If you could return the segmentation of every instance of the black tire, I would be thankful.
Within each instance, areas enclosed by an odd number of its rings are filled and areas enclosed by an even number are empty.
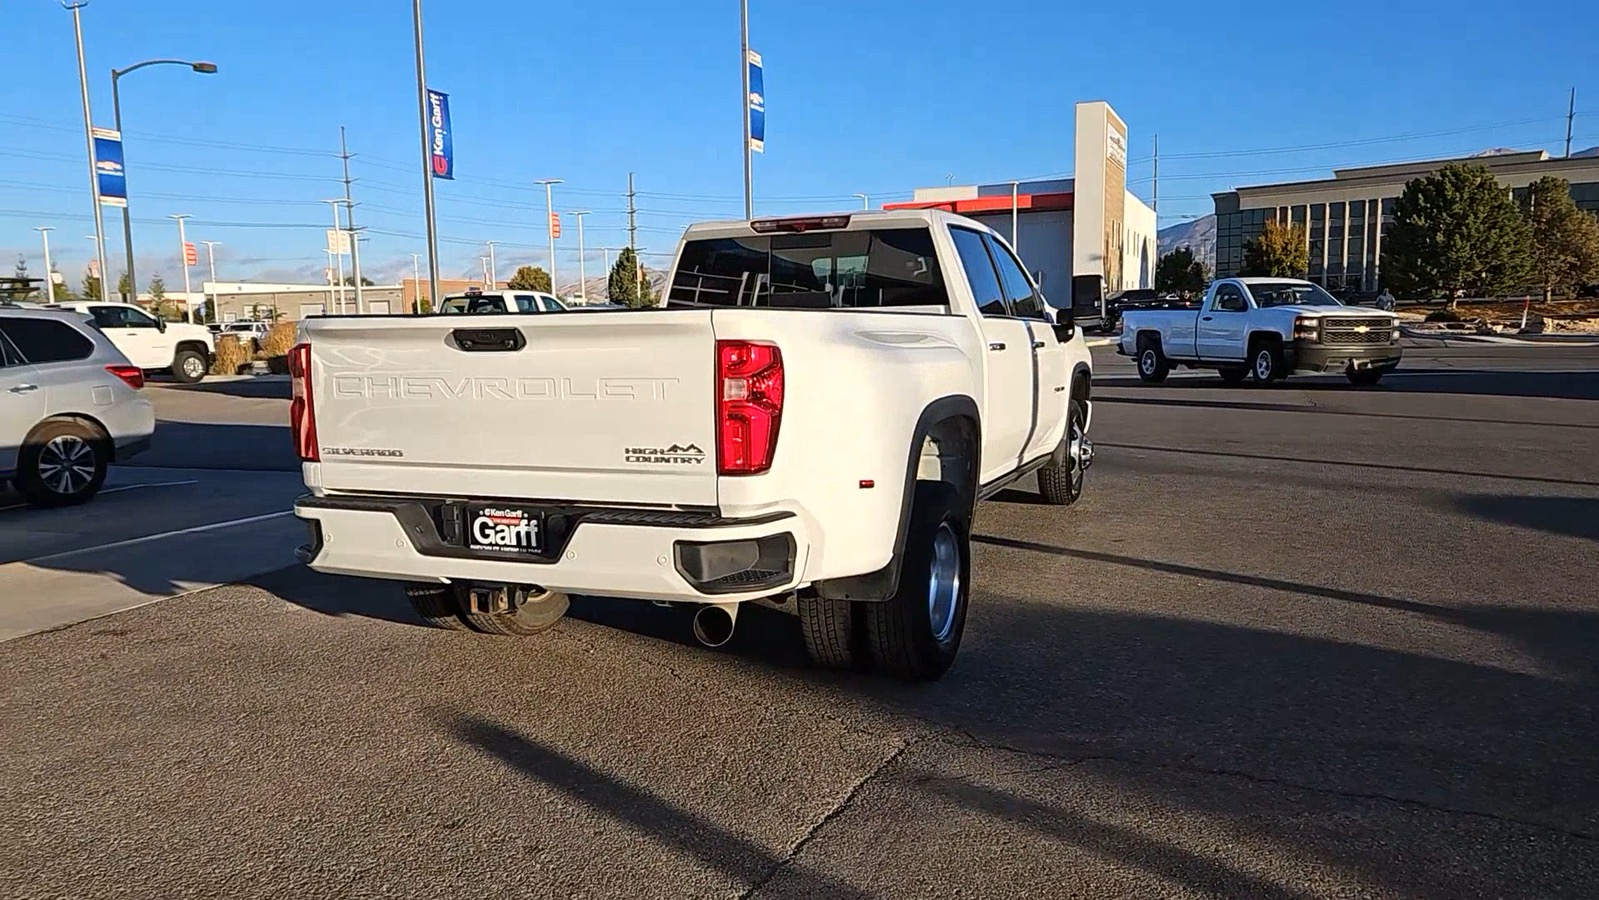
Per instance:
[[[858,603],[841,600],[832,600],[814,596],[803,596],[797,599],[797,610],[806,651],[813,664],[821,668],[859,670],[867,669],[867,656],[863,651],[863,622]]]
[[[563,593],[545,590],[541,593],[530,595],[510,613],[479,613],[471,611],[469,603],[463,602],[462,617],[472,629],[487,634],[514,636],[531,636],[551,630],[564,616],[569,606],[569,597]]]
[[[98,494],[105,480],[112,453],[111,443],[103,432],[93,426],[72,419],[56,419],[43,422],[25,440],[18,457],[18,470],[13,482],[27,503],[39,508],[56,508],[86,503]]]
[[[171,372],[173,378],[181,383],[191,384],[199,382],[205,377],[208,366],[205,356],[197,351],[186,349],[178,350],[174,357]]]
[[[1164,355],[1159,345],[1154,343],[1149,343],[1139,351],[1138,364],[1138,373],[1141,380],[1146,383],[1159,383],[1165,380],[1171,369],[1170,362]]]
[[[1251,375],[1257,384],[1266,385],[1279,381],[1286,377],[1286,365],[1281,346],[1271,342],[1262,342],[1251,344],[1250,367]]]
[[[406,596],[416,614],[430,626],[450,630],[465,631],[469,629],[463,618],[456,587],[423,583],[406,583],[403,587]]]
[[[865,603],[868,649],[878,671],[905,680],[930,681],[942,677],[955,659],[964,629],[970,580],[970,517],[955,487],[945,482],[919,482],[916,488],[897,589],[893,597],[885,602]],[[953,583],[947,582],[949,608],[940,633],[935,633],[929,594],[936,557],[942,566],[954,565]],[[953,560],[935,552],[935,541],[953,556]]]
[[[1218,372],[1222,381],[1229,386],[1236,386],[1242,384],[1250,374],[1250,368],[1243,366],[1229,366],[1220,368]]]
[[[1085,472],[1071,456],[1070,441],[1086,438],[1086,415],[1080,401],[1074,398],[1069,402],[1068,430],[1050,460],[1037,474],[1040,495],[1048,505],[1068,506],[1076,502],[1082,494]]]
[[[1351,384],[1358,386],[1372,386],[1377,384],[1385,373],[1382,369],[1351,369],[1347,371],[1346,376]]]

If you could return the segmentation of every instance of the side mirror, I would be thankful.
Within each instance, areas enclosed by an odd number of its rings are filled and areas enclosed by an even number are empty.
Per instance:
[[[1058,341],[1062,343],[1068,342],[1074,338],[1076,334],[1074,311],[1069,308],[1057,308],[1055,314],[1053,329]]]
[[[164,333],[167,329],[167,323],[165,319],[158,315],[156,318],[156,326],[158,331]]]

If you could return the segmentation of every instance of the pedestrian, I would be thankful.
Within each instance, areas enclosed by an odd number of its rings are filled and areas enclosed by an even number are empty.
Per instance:
[[[1377,306],[1381,309],[1388,311],[1394,311],[1396,304],[1396,300],[1387,287],[1384,287],[1381,293],[1377,299]]]

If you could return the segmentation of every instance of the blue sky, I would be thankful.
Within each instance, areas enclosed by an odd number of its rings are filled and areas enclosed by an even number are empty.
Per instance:
[[[907,198],[914,187],[1070,173],[1074,101],[1107,99],[1130,124],[1132,189],[1149,199],[1151,135],[1160,134],[1162,227],[1210,211],[1209,192],[1243,184],[1321,177],[1333,166],[1443,156],[1498,146],[1561,151],[1568,89],[1577,87],[1576,149],[1599,145],[1599,19],[1588,0],[1540,3],[1424,3],[1075,4],[1049,0],[751,0],[751,40],[766,62],[767,149],[754,159],[757,214],[813,211]],[[149,67],[122,80],[127,167],[141,286],[154,271],[181,285],[174,213],[190,213],[189,240],[216,240],[219,278],[320,280],[329,199],[339,195],[338,126],[348,129],[359,224],[370,228],[363,267],[381,282],[410,274],[412,253],[425,252],[410,4],[401,0],[239,2],[92,0],[82,14],[96,124],[111,125],[110,68],[157,56],[214,60],[221,72],[203,77],[180,67]],[[457,181],[437,183],[441,273],[477,273],[484,240],[496,240],[501,277],[521,262],[546,263],[541,177],[557,177],[556,209],[587,209],[587,246],[624,246],[626,173],[636,172],[641,247],[666,254],[687,221],[742,215],[737,3],[733,0],[613,0],[605,4],[426,0],[428,82],[451,95]],[[55,0],[13,0],[0,6],[8,57],[0,92],[0,260],[8,273],[19,252],[42,271],[37,225],[49,225],[57,265],[75,285],[92,250],[92,225],[71,18]],[[564,214],[558,280],[577,275],[576,221]],[[121,271],[120,212],[106,209],[109,268]],[[586,271],[599,274],[601,254],[591,248]]]

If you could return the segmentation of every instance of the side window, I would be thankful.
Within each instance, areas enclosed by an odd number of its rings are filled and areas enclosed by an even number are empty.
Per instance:
[[[1230,284],[1224,284],[1218,287],[1214,309],[1218,311],[1233,312],[1247,312],[1247,302],[1238,288]]]
[[[158,324],[155,318],[140,310],[125,308],[120,308],[128,327],[139,328],[157,328]]]
[[[0,320],[0,329],[20,354],[23,361],[35,364],[75,361],[89,357],[94,352],[94,344],[84,335],[63,322],[48,319],[4,318]]]
[[[546,296],[542,300],[545,310],[549,312],[559,312],[563,310],[562,306],[554,299]]]
[[[1004,317],[1009,315],[998,276],[982,235],[977,232],[960,228],[951,228],[950,233],[980,313],[984,316]]]
[[[1034,288],[1021,265],[1006,247],[985,236],[997,266],[1004,291],[1014,316],[1021,318],[1045,319],[1042,299]]]
[[[22,365],[22,360],[5,336],[1,327],[0,329],[0,369]]]
[[[518,311],[522,313],[532,313],[540,311],[537,304],[537,298],[531,295],[524,294],[520,294],[515,297]]]
[[[124,310],[118,307],[106,306],[92,306],[89,311],[96,325],[102,329],[129,327],[123,314]]]

